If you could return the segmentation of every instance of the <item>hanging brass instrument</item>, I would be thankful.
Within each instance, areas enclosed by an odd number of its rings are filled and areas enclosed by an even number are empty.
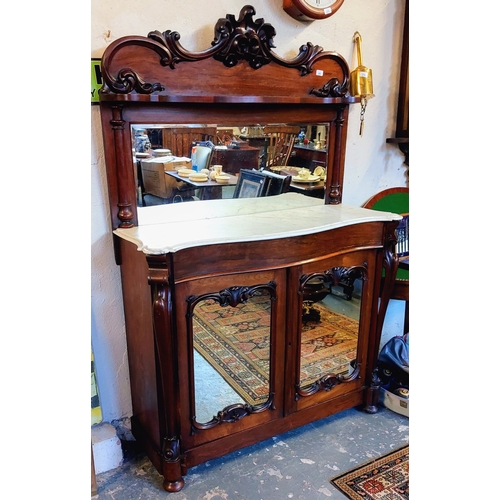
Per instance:
[[[361,96],[361,116],[360,129],[359,134],[362,136],[364,124],[364,115],[368,99],[374,97],[373,88],[372,70],[362,64],[361,43],[362,39],[360,34],[356,31],[353,36],[353,40],[357,47],[357,51],[358,65],[356,69],[350,73],[350,79],[349,86],[351,96]]]
[[[358,65],[356,69],[350,73],[350,94],[353,96],[363,96],[367,99],[374,97],[373,91],[372,70],[363,65],[362,60],[361,43],[362,39],[360,34],[356,31],[353,37],[353,41],[357,44],[357,51]]]

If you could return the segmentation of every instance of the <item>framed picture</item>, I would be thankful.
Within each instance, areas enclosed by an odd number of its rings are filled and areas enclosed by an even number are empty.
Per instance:
[[[241,169],[239,175],[234,194],[234,198],[247,198],[260,197],[264,192],[269,178],[260,172],[246,169]]]
[[[91,104],[99,104],[99,90],[102,86],[103,82],[101,70],[101,58],[91,58]]]

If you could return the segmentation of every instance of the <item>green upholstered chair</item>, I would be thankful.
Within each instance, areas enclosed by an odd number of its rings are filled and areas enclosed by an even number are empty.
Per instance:
[[[396,213],[402,215],[403,219],[396,230],[398,238],[396,246],[396,252],[399,258],[399,263],[394,286],[390,299],[403,300],[406,302],[405,310],[404,333],[408,333],[409,329],[409,188],[403,187],[387,188],[371,197],[368,201],[364,203],[363,207],[375,210]]]

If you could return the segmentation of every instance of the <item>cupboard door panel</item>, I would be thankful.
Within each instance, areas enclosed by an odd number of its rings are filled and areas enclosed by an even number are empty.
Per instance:
[[[295,294],[290,296],[288,301],[290,330],[288,340],[293,346],[293,356],[287,360],[287,375],[294,381],[287,389],[287,406],[291,413],[363,389],[367,383],[366,362],[370,332],[370,321],[375,263],[373,251],[358,251],[331,258],[324,259],[291,269],[289,279],[291,289],[295,290]]]
[[[186,360],[187,369],[179,373],[181,390],[180,399],[182,440],[188,448],[262,424],[283,416],[283,364],[286,292],[286,271],[279,271],[250,273],[202,279],[179,284],[176,289],[176,318],[180,356]]]

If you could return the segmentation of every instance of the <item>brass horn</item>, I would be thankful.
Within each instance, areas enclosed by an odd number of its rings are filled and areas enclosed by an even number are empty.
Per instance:
[[[372,70],[362,64],[361,42],[362,40],[361,35],[356,31],[353,36],[353,40],[357,45],[357,49],[358,67],[350,73],[350,94],[353,96],[360,96],[368,99],[374,96],[373,91]]]

